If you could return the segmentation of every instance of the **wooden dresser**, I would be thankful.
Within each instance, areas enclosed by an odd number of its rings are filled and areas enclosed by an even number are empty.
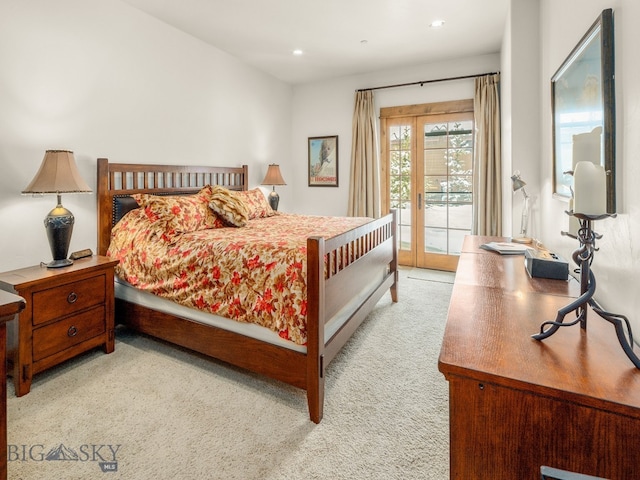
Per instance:
[[[452,479],[539,480],[542,465],[615,480],[640,479],[640,374],[623,352],[612,325],[590,310],[586,332],[578,326],[564,327],[544,341],[536,341],[530,336],[539,332],[541,322],[555,319],[557,310],[579,295],[578,281],[545,280],[528,277],[522,255],[505,256],[478,248],[484,242],[505,240],[500,238],[467,236],[460,258],[439,360],[439,369],[449,382],[450,406],[450,463]]]
[[[0,291],[0,381],[1,379],[0,389],[0,480],[7,480],[7,419],[6,396],[6,322],[11,320],[21,311],[25,308],[26,303],[22,297],[2,291]]]

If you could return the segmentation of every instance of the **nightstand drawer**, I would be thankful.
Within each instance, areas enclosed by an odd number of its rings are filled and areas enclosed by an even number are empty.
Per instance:
[[[105,299],[105,275],[98,276],[33,293],[33,325],[35,326],[63,316],[71,314],[93,306],[104,303]]]
[[[65,318],[59,321],[41,328],[34,329],[33,334],[33,361],[37,361],[64,350],[72,346],[94,337],[104,334],[106,329],[105,322],[105,308],[101,305],[100,307],[89,310],[78,315]]]

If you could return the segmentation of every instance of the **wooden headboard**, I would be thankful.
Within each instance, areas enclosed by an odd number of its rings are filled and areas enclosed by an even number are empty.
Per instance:
[[[247,190],[248,174],[247,164],[240,167],[222,167],[111,163],[105,158],[98,158],[97,163],[97,211],[98,225],[97,254],[105,255],[109,245],[112,226],[127,212],[137,206],[130,196],[136,193],[147,193],[157,195],[194,194],[206,185],[216,185],[223,186],[231,190]]]

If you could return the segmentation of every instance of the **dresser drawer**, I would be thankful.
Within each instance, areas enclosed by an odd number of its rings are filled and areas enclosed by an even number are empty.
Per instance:
[[[45,290],[33,293],[33,324],[34,326],[77,312],[95,305],[103,304],[105,300],[105,275],[101,275]]]
[[[104,306],[100,306],[77,315],[65,318],[52,324],[33,330],[33,362],[38,361],[48,356],[62,351],[72,346],[99,335],[104,334],[106,329],[105,322],[105,310]]]

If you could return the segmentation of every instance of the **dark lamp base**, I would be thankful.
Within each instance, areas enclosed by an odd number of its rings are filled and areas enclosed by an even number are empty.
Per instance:
[[[69,259],[62,259],[60,260],[55,260],[46,264],[45,264],[47,268],[58,268],[65,267],[69,266],[73,264],[73,261]]]
[[[65,267],[70,265],[74,262],[67,258],[72,233],[74,224],[74,217],[72,213],[61,205],[61,198],[58,194],[58,204],[45,218],[44,223],[53,259],[50,263],[46,264],[48,268],[56,268]]]
[[[279,197],[278,193],[274,190],[269,193],[268,198],[269,203],[271,207],[274,211],[277,211],[279,202]]]

